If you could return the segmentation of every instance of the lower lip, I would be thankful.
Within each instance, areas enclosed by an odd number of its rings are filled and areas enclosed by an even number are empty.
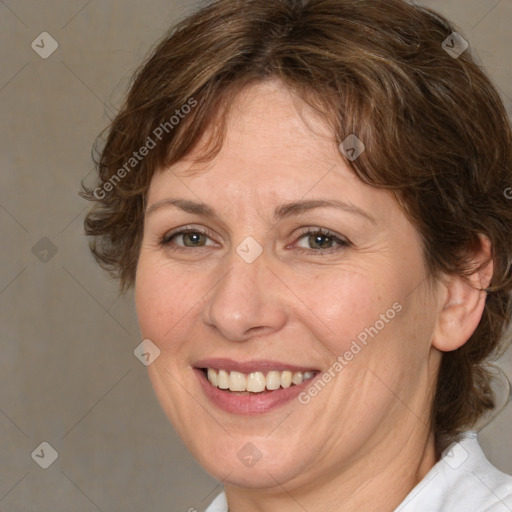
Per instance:
[[[256,415],[270,412],[282,406],[296,398],[305,388],[310,386],[316,377],[311,378],[299,385],[293,385],[286,389],[282,388],[270,392],[250,394],[239,394],[228,391],[222,390],[210,384],[202,370],[195,368],[194,371],[198,378],[202,388],[207,397],[218,407],[228,413],[240,415]]]

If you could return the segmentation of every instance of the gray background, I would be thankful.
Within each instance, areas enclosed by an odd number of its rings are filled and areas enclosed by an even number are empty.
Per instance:
[[[81,179],[92,176],[91,145],[97,134],[107,125],[107,113],[114,111],[136,66],[170,25],[198,4],[181,0],[44,0],[0,0],[1,59],[0,76],[1,132],[0,215],[1,243],[0,290],[0,508],[1,512],[187,511],[193,507],[201,512],[219,490],[217,483],[200,469],[180,442],[152,394],[145,367],[133,356],[133,350],[140,342],[131,293],[119,299],[116,284],[105,277],[90,256],[82,229],[87,204],[77,196]],[[433,0],[418,2],[438,9],[456,21],[483,65],[499,87],[508,109],[512,114],[512,66],[508,50],[512,47],[512,0]],[[481,433],[482,444],[492,463],[512,474],[511,403]],[[55,448],[60,456],[48,469],[41,469],[30,455],[43,440]],[[46,30],[60,45],[50,57],[44,60],[30,47],[33,40]],[[512,377],[512,355],[502,359],[502,365]]]

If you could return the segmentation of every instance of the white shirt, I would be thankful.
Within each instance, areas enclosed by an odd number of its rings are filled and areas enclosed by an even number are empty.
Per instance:
[[[453,444],[444,452],[442,457],[432,468],[424,478],[407,496],[394,512],[512,512],[512,477],[499,471],[486,458],[480,447],[476,432],[466,432],[459,442]],[[228,512],[226,497],[223,492],[215,499],[206,512]]]

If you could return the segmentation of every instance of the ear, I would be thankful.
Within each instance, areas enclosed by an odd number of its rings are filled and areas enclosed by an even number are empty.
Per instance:
[[[466,278],[456,275],[447,275],[440,284],[439,299],[439,311],[432,343],[434,347],[441,351],[451,351],[457,349],[466,343],[476,329],[481,319],[485,304],[487,294],[485,290],[490,284],[493,273],[492,248],[489,239],[481,234],[479,247],[473,251],[472,262],[475,272]]]

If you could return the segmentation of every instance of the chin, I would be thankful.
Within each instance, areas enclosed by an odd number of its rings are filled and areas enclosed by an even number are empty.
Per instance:
[[[255,489],[271,488],[282,485],[291,480],[296,478],[302,473],[307,465],[304,459],[304,453],[293,449],[282,442],[272,442],[268,439],[257,437],[252,438],[246,436],[239,438],[235,437],[216,441],[212,439],[200,446],[187,446],[204,469],[215,478],[225,484]],[[301,460],[296,459],[301,455]]]

